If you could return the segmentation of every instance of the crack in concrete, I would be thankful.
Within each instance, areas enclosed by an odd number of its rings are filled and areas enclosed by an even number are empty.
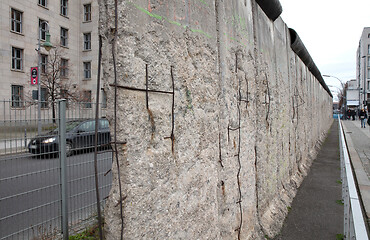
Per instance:
[[[241,231],[243,220],[243,214],[241,202],[242,202],[242,197],[240,181],[241,163],[240,157],[241,139],[241,111],[240,107],[241,89],[241,82],[239,78],[238,95],[238,101],[237,105],[238,113],[238,151],[237,158],[239,166],[237,174],[237,181],[239,193],[239,198],[238,202],[240,210],[240,224],[238,230],[238,239],[240,240]]]

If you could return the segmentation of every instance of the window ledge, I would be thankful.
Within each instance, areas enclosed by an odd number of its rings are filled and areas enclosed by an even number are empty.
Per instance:
[[[60,13],[60,17],[61,16],[65,18],[69,19],[68,15],[64,15]]]
[[[21,32],[18,32],[11,30],[10,31],[10,32],[18,35],[24,36],[25,35]]]
[[[50,9],[46,6],[40,5],[42,4],[37,4],[38,6],[47,10],[48,10]]]
[[[91,81],[93,79],[91,78],[84,78],[81,80],[86,81]]]
[[[92,51],[92,49],[84,49],[83,52],[88,52]]]
[[[85,22],[85,20],[81,23],[89,23],[93,21],[91,20],[86,20]]]
[[[24,73],[24,70],[22,68],[21,70],[15,69],[11,69],[11,71],[15,72]]]
[[[70,47],[61,45],[59,46],[62,47],[66,49],[70,49],[68,48]]]

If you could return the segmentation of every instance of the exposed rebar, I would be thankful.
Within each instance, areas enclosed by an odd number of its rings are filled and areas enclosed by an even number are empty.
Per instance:
[[[99,36],[99,44],[98,63],[97,84],[96,98],[95,121],[95,133],[94,154],[94,171],[95,181],[96,199],[97,203],[96,203],[98,219],[99,236],[100,240],[103,240],[102,224],[102,220],[100,202],[99,190],[98,171],[97,163],[98,139],[98,135],[99,117],[99,113],[100,81],[101,65],[102,45],[102,38],[100,34]]]
[[[171,138],[172,148],[171,146],[172,152],[173,155],[174,153],[174,142],[175,138],[174,137],[174,116],[175,94],[174,80],[173,73],[173,66],[171,66],[171,71],[172,87],[172,123]]]
[[[119,194],[120,198],[119,202],[120,208],[121,226],[121,230],[120,239],[123,240],[123,232],[124,222],[123,217],[122,190],[120,174],[120,169],[118,156],[117,145],[117,69],[116,62],[115,49],[115,45],[117,40],[118,30],[118,0],[115,0],[115,26],[114,37],[112,43],[112,56],[114,71],[114,141],[115,157],[117,168],[118,181],[119,189]]]

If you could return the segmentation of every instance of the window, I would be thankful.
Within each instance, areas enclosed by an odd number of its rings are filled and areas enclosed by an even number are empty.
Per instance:
[[[46,39],[47,25],[47,21],[40,19],[39,20],[39,29],[40,39],[45,41]]]
[[[370,32],[368,35],[368,38],[370,38]]]
[[[99,122],[99,129],[109,129],[109,123],[107,119],[100,119]]]
[[[367,71],[367,78],[370,79],[370,68],[368,68]],[[369,87],[369,89],[370,89],[370,88]]]
[[[85,4],[84,6],[83,4],[84,12],[84,19],[85,23],[87,21],[91,21],[91,4]]]
[[[47,69],[48,57],[47,55],[41,54],[41,72],[39,73],[45,74],[47,73]]]
[[[87,108],[91,108],[91,101],[92,103],[91,95],[92,97],[91,93],[91,90],[87,90],[89,91],[83,91],[83,107]]]
[[[84,33],[84,50],[91,50],[91,33]]]
[[[46,88],[41,88],[41,108],[47,108],[48,106],[48,89]]]
[[[64,78],[68,77],[68,61],[67,59],[63,59],[62,57],[60,67],[60,77]]]
[[[12,47],[12,69],[15,70],[22,70],[23,68],[23,49],[18,48],[14,47]]]
[[[19,107],[23,107],[23,86],[17,85],[13,85],[11,86],[12,102],[12,107],[16,107],[15,108]]]
[[[19,11],[14,9],[11,9],[11,31],[17,32],[18,33],[22,33],[22,12]]]
[[[95,121],[90,121],[83,123],[79,128],[78,130],[84,132],[94,132],[95,130]]]
[[[91,62],[83,62],[84,76],[85,79],[91,79]]]
[[[61,27],[60,34],[60,42],[61,46],[67,47],[68,45],[68,29]]]
[[[60,14],[64,16],[67,16],[68,14],[68,0],[61,0],[60,4],[61,2]]]
[[[105,91],[103,89],[102,92],[102,108],[106,108],[107,106],[107,95]]]
[[[47,0],[39,0],[38,3],[40,5],[44,7],[47,7]]]
[[[370,55],[370,45],[368,45],[368,55]]]

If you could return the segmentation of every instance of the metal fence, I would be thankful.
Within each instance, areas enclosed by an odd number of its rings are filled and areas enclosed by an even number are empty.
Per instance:
[[[56,105],[56,115],[54,119],[51,106],[42,110],[42,136],[37,136],[37,105],[31,102],[24,102],[18,107],[12,107],[12,101],[1,101],[0,106],[0,239],[49,239],[61,234],[62,211],[61,178],[61,163],[59,158],[57,128],[59,119],[58,108]],[[95,103],[69,103],[65,113],[67,120],[67,130],[72,130],[66,137],[68,145],[66,162],[67,166],[67,189],[68,221],[70,232],[74,232],[85,227],[95,221],[96,211],[96,200],[94,166],[94,140],[92,136],[96,133],[90,129],[95,128],[95,121],[87,121],[95,118]],[[111,187],[112,177],[110,170],[112,163],[112,153],[109,142],[109,131],[107,120],[100,120],[99,125],[99,132],[98,173],[100,198],[103,206]],[[100,117],[105,117],[105,107],[99,107]]]
[[[340,132],[339,131],[340,143],[341,171],[342,185],[342,197],[344,204],[344,233],[345,239],[356,239],[360,240],[369,238],[366,228],[365,219],[362,211],[361,204],[358,194],[350,160],[347,147],[345,138],[340,119],[338,119]]]

